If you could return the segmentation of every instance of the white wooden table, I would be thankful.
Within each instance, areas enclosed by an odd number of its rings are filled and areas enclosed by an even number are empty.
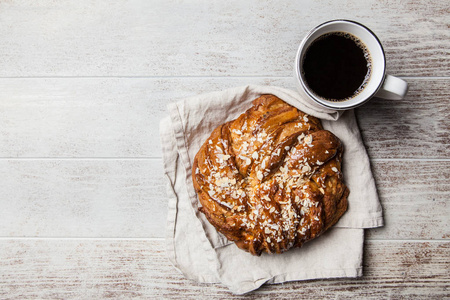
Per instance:
[[[67,299],[120,298],[240,298],[229,293],[224,286],[199,284],[187,280],[172,267],[165,255],[164,236],[167,207],[157,127],[168,103],[193,95],[248,84],[265,84],[293,88],[292,67],[298,44],[309,29],[326,20],[344,17],[358,21],[372,28],[384,44],[389,73],[403,78],[411,85],[407,99],[400,101],[375,100],[355,110],[371,160],[384,211],[386,226],[366,232],[364,275],[361,279],[315,280],[263,287],[245,298],[357,298],[450,298],[450,89],[450,7],[448,1],[285,1],[168,1],[164,0],[104,1],[39,1],[9,0],[0,2],[0,299],[54,298]]]

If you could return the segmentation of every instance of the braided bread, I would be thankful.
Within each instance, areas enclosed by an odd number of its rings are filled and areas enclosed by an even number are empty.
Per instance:
[[[193,183],[201,205],[199,209],[214,227],[240,248],[258,256],[263,252],[272,253],[281,253],[293,247],[299,247],[304,243],[317,237],[337,222],[347,209],[347,198],[349,191],[343,182],[341,163],[343,148],[339,139],[330,132],[323,129],[319,120],[300,111],[273,95],[263,95],[252,102],[253,106],[234,120],[217,127],[203,145],[195,157],[193,167]]]

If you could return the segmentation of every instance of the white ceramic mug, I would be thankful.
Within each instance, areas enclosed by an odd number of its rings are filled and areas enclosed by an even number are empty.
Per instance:
[[[302,94],[314,102],[331,109],[342,110],[350,109],[361,105],[374,97],[396,100],[403,99],[407,92],[408,86],[406,82],[396,77],[385,74],[386,66],[385,54],[382,46],[379,40],[373,32],[363,25],[353,21],[345,20],[333,20],[322,24],[310,31],[300,44],[296,57],[294,70],[298,90]],[[333,101],[327,100],[316,95],[306,84],[302,68],[303,59],[306,51],[311,44],[318,38],[323,35],[332,32],[346,32],[357,37],[366,47],[370,55],[372,65],[370,77],[362,91],[349,99],[342,101]]]

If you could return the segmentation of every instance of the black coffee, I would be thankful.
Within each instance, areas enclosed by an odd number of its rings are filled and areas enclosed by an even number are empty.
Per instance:
[[[315,94],[321,98],[332,101],[344,101],[353,97],[363,90],[371,74],[371,61],[370,56],[364,44],[356,37],[348,33],[342,32],[332,32],[319,37],[309,46],[304,55],[302,72],[307,85]]]

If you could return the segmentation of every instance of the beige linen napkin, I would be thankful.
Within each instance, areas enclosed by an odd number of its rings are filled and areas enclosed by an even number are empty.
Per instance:
[[[256,289],[264,283],[279,283],[287,281],[339,277],[356,277],[362,275],[363,229],[383,226],[382,212],[366,151],[363,145],[353,110],[344,113],[323,108],[312,104],[293,91],[271,86],[245,86],[201,95],[168,105],[169,116],[161,121],[160,128],[165,173],[168,184],[168,196],[167,253],[172,263],[188,278],[201,282],[220,282],[227,286],[233,293],[241,294]],[[251,106],[251,101],[263,94],[273,94],[306,113],[320,118],[325,129],[329,130],[341,139],[344,145],[343,173],[345,181],[350,190],[348,210],[334,227],[319,238],[305,244],[302,248],[294,249],[279,255],[264,255],[255,257],[239,249],[215,229],[198,210],[198,200],[191,180],[191,168],[195,155],[202,144],[216,127],[223,123],[234,119]]]

